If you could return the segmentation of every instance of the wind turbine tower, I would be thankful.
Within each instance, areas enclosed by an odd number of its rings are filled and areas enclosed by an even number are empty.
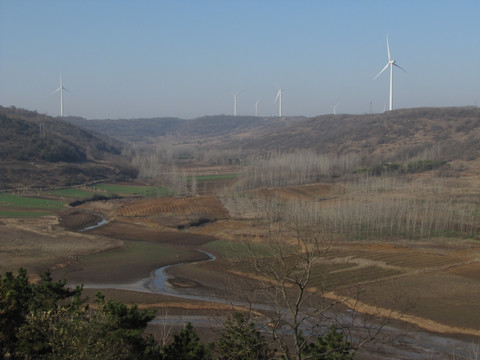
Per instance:
[[[237,116],[237,96],[241,94],[244,90],[241,91],[233,95],[234,99],[234,116]]]
[[[333,114],[336,115],[336,110],[337,106],[341,103],[340,102],[336,104],[335,105],[333,109]]]
[[[62,77],[60,73],[60,84],[59,88],[55,90],[52,94],[58,92],[60,92],[60,116],[63,117],[63,92],[64,90],[69,92],[69,90],[64,87],[63,88],[62,81]]]
[[[285,89],[279,88],[278,87],[278,91],[276,97],[274,101],[274,104],[277,100],[278,99],[279,101],[279,117],[282,117],[282,91]]]
[[[260,99],[258,99],[255,104],[255,116],[258,116],[258,105],[260,101]]]
[[[396,61],[391,58],[391,55],[389,46],[388,35],[387,35],[386,39],[387,45],[388,61],[384,68],[375,76],[374,80],[378,77],[390,66],[390,86],[389,107],[390,112],[393,108],[393,67],[395,66],[402,70],[402,71],[406,72],[403,68],[396,64]]]

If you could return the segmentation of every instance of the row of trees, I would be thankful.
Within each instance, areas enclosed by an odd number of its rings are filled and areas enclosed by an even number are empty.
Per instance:
[[[226,359],[349,359],[353,358],[352,349],[344,334],[332,326],[323,336],[316,337],[313,341],[307,341],[299,331],[295,334],[303,344],[299,352],[295,351],[291,352],[283,348],[276,351],[258,329],[258,326],[247,313],[234,313],[223,325],[217,343],[202,344],[192,325],[188,324],[166,344],[159,344],[152,335],[144,335],[145,326],[156,316],[153,311],[143,310],[107,299],[98,293],[93,307],[86,305],[87,298],[82,298],[82,288],[69,289],[64,281],[53,281],[49,272],[43,274],[38,284],[30,283],[26,270],[20,269],[17,275],[9,272],[0,277],[0,359],[142,359],[163,360],[174,359],[179,360]]]

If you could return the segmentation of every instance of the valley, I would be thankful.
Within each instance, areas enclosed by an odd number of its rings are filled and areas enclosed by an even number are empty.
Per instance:
[[[371,131],[356,131],[359,138],[351,142],[342,137],[335,153],[327,152],[335,138],[322,154],[314,151],[320,142],[312,140],[295,141],[290,152],[263,148],[268,143],[261,140],[268,126],[254,135],[247,136],[249,144],[244,150],[240,132],[225,138],[223,133],[190,135],[189,143],[182,135],[169,142],[159,136],[157,145],[130,143],[123,151],[125,158],[139,172],[136,178],[68,184],[53,188],[24,187],[0,194],[0,228],[2,235],[0,246],[0,269],[2,273],[24,267],[35,281],[44,269],[51,268],[55,279],[66,279],[69,284],[84,284],[86,294],[93,297],[97,290],[116,300],[158,310],[157,325],[167,313],[169,318],[221,317],[234,310],[251,311],[267,321],[282,303],[269,289],[278,285],[281,271],[291,274],[282,289],[292,297],[299,292],[309,295],[302,312],[324,305],[323,321],[338,320],[353,334],[352,341],[361,342],[367,329],[376,334],[376,340],[357,353],[358,359],[371,358],[372,349],[382,343],[384,354],[375,349],[378,358],[450,358],[453,346],[458,357],[467,357],[480,335],[480,274],[479,149],[476,134],[480,124],[480,112],[473,109],[466,117],[461,110],[443,110],[452,117],[461,114],[454,129],[446,119],[442,132],[451,127],[452,133],[432,142],[415,130],[416,141],[397,125],[388,127],[405,136],[380,144]],[[167,284],[177,295],[161,293],[150,285],[155,269],[181,263],[167,270]],[[472,118],[475,125],[464,135],[456,137],[458,125]],[[274,142],[283,146],[282,130],[277,128]],[[293,119],[298,130],[313,120]],[[407,115],[393,114],[405,122],[420,111],[416,110]],[[198,325],[210,336],[215,332],[199,320]],[[365,146],[360,152],[358,142],[379,144],[375,149]],[[421,116],[434,119],[438,111],[424,111]],[[149,327],[160,337],[163,329],[153,323]],[[422,354],[427,342],[433,344],[430,353]],[[308,282],[298,288],[302,275],[308,275]],[[83,230],[104,219],[104,225]],[[214,255],[215,261],[208,261],[206,253]],[[468,142],[468,152],[462,151]]]

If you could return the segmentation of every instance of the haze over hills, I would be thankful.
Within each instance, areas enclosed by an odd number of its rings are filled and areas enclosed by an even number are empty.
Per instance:
[[[0,188],[6,188],[28,186],[48,186],[84,183],[96,179],[112,178],[116,179],[132,175],[132,169],[127,166],[121,158],[121,151],[123,146],[119,141],[110,139],[79,127],[60,119],[21,109],[0,107],[0,151],[2,158],[0,165]]]
[[[255,134],[261,134],[285,127],[298,119],[294,117],[285,118],[223,115],[214,115],[187,120],[176,118],[163,118],[104,120],[88,120],[83,118],[69,117],[64,119],[84,128],[112,136],[123,141],[138,142],[157,142],[158,138],[168,138],[177,141],[184,141],[193,138],[200,141],[211,141],[215,140],[228,141],[239,139]]]

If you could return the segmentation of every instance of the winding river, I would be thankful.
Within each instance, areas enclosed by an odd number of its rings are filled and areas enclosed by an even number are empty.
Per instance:
[[[186,291],[182,291],[169,283],[170,276],[168,275],[167,270],[171,268],[188,264],[198,264],[198,263],[215,261],[217,259],[214,255],[203,250],[196,249],[195,250],[208,256],[208,259],[204,260],[188,262],[184,262],[165,266],[158,269],[153,272],[151,278],[147,281],[151,290],[156,293],[175,296],[183,298],[190,299],[210,301],[220,301],[220,299],[210,296],[205,296],[190,294]]]

